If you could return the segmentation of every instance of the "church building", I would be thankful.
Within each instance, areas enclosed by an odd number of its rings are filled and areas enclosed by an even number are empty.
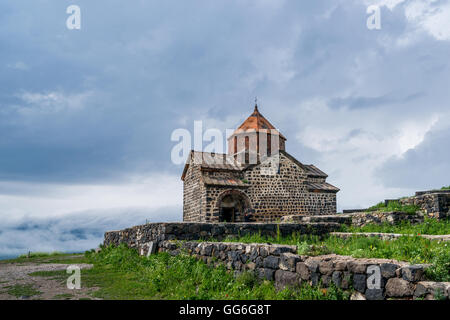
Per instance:
[[[183,222],[242,222],[246,221],[263,222],[277,222],[284,215],[328,215],[336,213],[336,195],[339,189],[326,182],[328,175],[313,165],[305,165],[286,152],[286,138],[265,118],[261,115],[256,104],[254,111],[228,139],[228,154],[207,153],[196,151],[191,151],[182,174],[183,186]]]

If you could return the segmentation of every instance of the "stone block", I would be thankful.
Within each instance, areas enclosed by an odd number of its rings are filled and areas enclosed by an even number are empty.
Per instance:
[[[295,272],[297,263],[298,262],[300,261],[300,257],[299,256],[292,253],[282,253],[280,257],[280,261],[279,265],[280,269],[288,271]]]
[[[354,274],[353,277],[353,288],[359,292],[364,293],[366,289],[366,275],[364,274]]]
[[[268,280],[270,281],[274,280],[274,276],[275,270],[272,269],[260,268],[258,270],[257,268],[257,273],[256,273],[258,277],[259,278],[263,280]]]
[[[268,256],[263,260],[263,264],[264,268],[277,269],[279,268],[279,262],[280,258],[278,257],[272,256]]]
[[[333,266],[333,261],[321,261],[319,264],[319,270],[321,274],[327,275],[331,275],[333,272],[334,271]]]
[[[413,295],[414,293],[414,288],[415,290],[414,284],[411,283],[403,279],[399,278],[392,278],[387,281],[386,288],[386,295],[389,297],[408,297]]]
[[[365,293],[365,296],[367,300],[384,300],[385,296],[384,295],[383,289],[367,289]]]
[[[417,283],[414,293],[414,298],[424,298],[428,299],[443,298],[448,297],[448,293],[446,284],[444,283],[427,281],[423,281]]]
[[[302,280],[309,280],[311,272],[304,262],[298,262],[296,266],[296,271],[300,276]]]
[[[275,284],[278,290],[279,289],[283,289],[286,287],[295,287],[299,285],[300,277],[298,273],[282,270],[277,270],[275,273]]]
[[[410,282],[417,282],[421,280],[422,280],[424,274],[425,268],[429,266],[420,264],[418,265],[412,265],[404,267],[401,268],[401,270],[402,278]]]
[[[390,263],[383,263],[380,265],[380,269],[382,277],[386,279],[392,278],[396,276],[396,271],[399,267],[399,265]]]

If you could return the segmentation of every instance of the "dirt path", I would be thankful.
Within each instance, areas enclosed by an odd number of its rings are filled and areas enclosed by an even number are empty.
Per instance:
[[[42,299],[47,300],[52,300],[67,299],[76,300],[85,298],[93,299],[89,294],[98,289],[96,288],[84,288],[81,282],[81,289],[74,289],[72,290],[67,288],[67,280],[70,274],[65,275],[61,274],[53,276],[31,276],[30,273],[45,271],[65,271],[69,264],[25,262],[26,263],[4,263],[0,264],[0,300]],[[86,264],[73,264],[80,267],[80,270],[92,268],[92,265]]]

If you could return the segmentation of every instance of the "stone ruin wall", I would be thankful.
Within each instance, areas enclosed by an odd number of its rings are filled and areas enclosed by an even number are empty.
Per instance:
[[[254,234],[259,234],[262,236],[275,237],[279,234],[281,236],[288,236],[295,232],[299,234],[304,234],[323,235],[338,230],[340,226],[338,223],[289,223],[285,224],[265,223],[192,223],[182,222],[180,223],[150,223],[117,231],[109,231],[105,233],[104,240],[104,245],[118,245],[122,243],[126,244],[129,248],[140,248],[149,242],[153,242],[158,243],[165,240],[189,240],[212,239],[221,241],[229,237],[236,237]]]
[[[344,256],[330,255],[313,257],[297,255],[297,246],[211,242],[199,242],[195,240],[208,239],[223,240],[229,237],[234,238],[251,234],[258,234],[271,237],[291,235],[293,233],[323,235],[339,230],[340,224],[336,222],[308,222],[306,223],[284,223],[280,224],[250,223],[152,223],[117,231],[105,232],[104,246],[125,244],[130,248],[134,248],[142,255],[148,255],[157,252],[168,252],[173,255],[184,252],[215,266],[219,263],[236,272],[253,271],[260,278],[274,281],[276,287],[296,286],[304,282],[313,285],[329,286],[331,283],[345,290],[351,288],[355,289],[359,294],[359,298],[371,300],[393,298],[421,298],[430,299],[435,298],[436,290],[448,298],[450,289],[450,283],[428,282],[424,277],[425,265],[409,265],[403,262],[381,259],[358,259]],[[379,290],[368,287],[369,266],[379,266],[382,277]]]
[[[450,217],[450,192],[440,191],[430,191],[426,192],[417,192],[415,196],[398,200],[402,205],[415,205],[420,207],[424,214],[431,218],[440,219]]]
[[[162,241],[159,245],[159,252],[167,252],[172,255],[187,254],[195,257],[214,267],[222,264],[237,274],[246,271],[255,273],[260,279],[273,281],[278,290],[287,286],[294,288],[304,283],[314,286],[328,287],[332,284],[344,290],[353,289],[359,293],[358,299],[381,300],[392,298],[410,299],[417,298],[434,299],[438,294],[448,299],[450,292],[450,283],[445,283],[426,281],[425,276],[425,270],[429,265],[412,265],[394,260],[380,259],[358,259],[347,256],[329,255],[313,257],[298,255],[296,246],[213,242],[188,242]],[[379,282],[373,282],[375,272],[379,278]]]

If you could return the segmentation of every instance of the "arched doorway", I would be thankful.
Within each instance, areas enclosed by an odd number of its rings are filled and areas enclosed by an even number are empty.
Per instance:
[[[219,197],[217,202],[217,206],[219,210],[219,222],[243,222],[245,213],[250,210],[250,202],[247,196],[243,192],[236,190],[229,190],[222,193]]]

